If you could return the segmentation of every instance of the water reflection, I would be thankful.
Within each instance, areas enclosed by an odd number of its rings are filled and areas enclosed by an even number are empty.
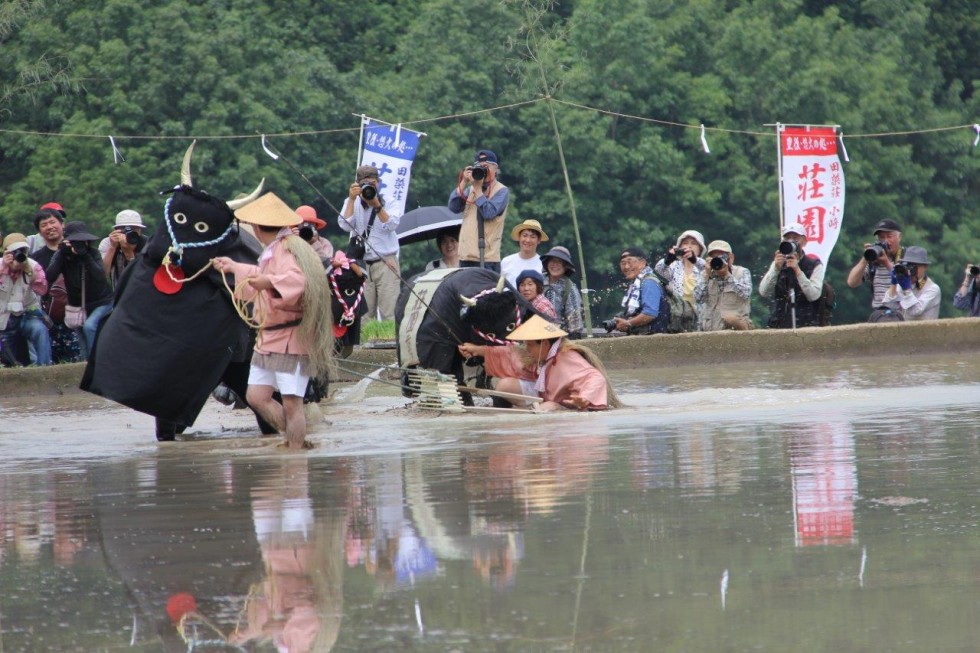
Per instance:
[[[315,519],[309,484],[308,462],[303,458],[292,458],[282,462],[252,488],[252,516],[264,566],[263,579],[251,586],[242,611],[243,616],[226,640],[235,645],[271,642],[279,652],[302,653],[331,650],[340,631],[343,603],[343,582],[344,514],[330,510]]]
[[[857,491],[857,481],[854,437],[849,424],[838,422],[816,425],[802,426],[790,441],[790,463],[791,467],[796,546],[847,544],[855,542],[854,503]]]
[[[547,419],[427,419],[382,415],[362,430],[384,431],[362,456],[324,446],[302,457],[201,442],[77,465],[77,474],[58,469],[0,467],[0,629],[4,651],[63,650],[497,651],[780,650],[843,648],[973,651],[979,538],[975,488],[980,479],[977,385],[919,387],[914,409],[892,389],[821,390],[809,393],[754,388],[713,392],[721,397],[707,404],[708,390],[668,389],[669,409]],[[823,417],[801,423],[801,407]]]
[[[130,641],[134,644],[161,642],[166,651],[186,651],[189,641],[223,642],[237,623],[253,584],[260,580],[263,568],[259,544],[253,529],[246,488],[251,481],[240,476],[244,470],[199,467],[168,458],[154,457],[137,464],[108,466],[93,474],[94,516],[108,573],[120,581],[134,617]],[[129,492],[126,488],[138,488],[138,492]]]

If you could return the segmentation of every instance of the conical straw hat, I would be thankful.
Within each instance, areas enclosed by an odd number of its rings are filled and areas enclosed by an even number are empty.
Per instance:
[[[273,193],[269,192],[254,201],[235,211],[235,215],[240,221],[261,226],[272,227],[294,226],[302,223],[303,219],[297,214],[284,202]]]
[[[508,335],[507,339],[519,341],[532,340],[542,340],[563,337],[569,335],[556,325],[537,315],[534,315]]]

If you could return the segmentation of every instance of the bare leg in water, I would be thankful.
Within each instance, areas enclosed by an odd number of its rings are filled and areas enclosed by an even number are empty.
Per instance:
[[[274,387],[265,385],[249,385],[245,399],[253,409],[280,432],[286,435],[286,447],[300,449],[304,447],[306,431],[306,421],[302,397],[293,395],[283,395],[281,404],[273,398]]]

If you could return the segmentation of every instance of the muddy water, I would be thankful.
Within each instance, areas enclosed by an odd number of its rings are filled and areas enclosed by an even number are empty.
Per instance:
[[[257,436],[247,413],[211,404],[183,442],[156,444],[149,419],[85,395],[0,403],[0,651],[122,650],[461,651],[976,650],[976,609],[980,601],[980,440],[980,365],[950,357],[758,366],[683,367],[614,377],[629,408],[607,414],[435,416],[404,408],[390,388],[375,385],[362,401],[325,403],[315,451],[288,455]]]

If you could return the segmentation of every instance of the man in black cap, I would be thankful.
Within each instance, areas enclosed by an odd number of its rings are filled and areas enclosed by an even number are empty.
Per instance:
[[[847,285],[852,288],[856,288],[866,282],[871,283],[873,292],[871,306],[873,312],[883,306],[884,296],[891,284],[891,273],[898,258],[901,254],[901,227],[892,219],[883,219],[875,226],[874,233],[877,240],[875,243],[865,243],[862,257],[848,274]]]
[[[629,284],[622,302],[623,313],[605,322],[604,326],[609,333],[614,330],[630,334],[665,333],[669,319],[669,309],[663,289],[647,262],[646,254],[640,247],[628,247],[620,255],[620,269]]]
[[[483,149],[476,153],[474,163],[460,171],[457,185],[449,196],[448,207],[453,213],[462,214],[462,222],[459,240],[459,251],[460,267],[483,267],[500,273],[500,247],[509,201],[509,189],[496,179],[499,171],[497,156],[492,151]]]

